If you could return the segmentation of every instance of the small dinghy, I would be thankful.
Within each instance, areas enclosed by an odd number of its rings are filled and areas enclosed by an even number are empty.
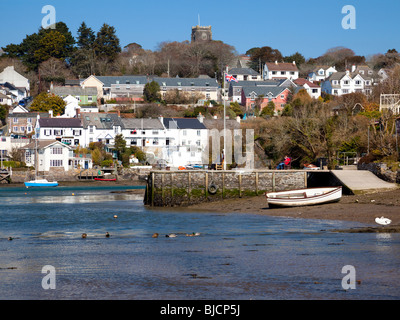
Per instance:
[[[342,187],[341,186],[337,187],[328,187],[301,189],[285,191],[265,193],[268,203],[269,207],[287,207],[304,206],[322,204],[328,203],[335,202],[339,201],[342,195]]]

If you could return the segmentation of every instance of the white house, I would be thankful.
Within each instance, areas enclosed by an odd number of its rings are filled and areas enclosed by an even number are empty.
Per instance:
[[[297,86],[303,87],[312,98],[318,99],[321,95],[321,87],[318,85],[314,83],[303,78],[299,78],[293,81]]]
[[[71,118],[76,116],[78,113],[89,112],[99,112],[99,110],[97,106],[93,106],[87,105],[81,106],[79,105],[79,101],[76,97],[69,95],[63,99],[66,103],[64,114],[59,117],[62,117]]]
[[[61,142],[66,145],[73,146],[84,145],[84,140],[83,127],[80,118],[39,118],[40,135],[40,139],[47,140],[56,140]]]
[[[121,118],[123,125],[122,133],[127,144],[127,147],[134,146],[139,147],[147,154],[147,158],[155,160],[163,159],[163,153],[162,149],[169,143],[169,139],[166,134],[166,131],[160,119],[148,118]]]
[[[25,97],[29,95],[30,89],[30,84],[29,80],[17,72],[15,71],[14,66],[7,66],[0,74],[0,83],[5,83],[7,82],[11,84],[18,89],[24,92]]]
[[[281,63],[276,61],[274,62],[265,63],[264,67],[263,76],[264,80],[271,79],[280,79],[285,78],[293,80],[297,79],[299,76],[299,71],[295,62],[294,60],[292,63]]]
[[[337,72],[333,74],[325,81],[321,85],[321,91],[330,94],[335,95],[339,95],[351,93],[356,92],[360,92],[368,95],[372,93],[372,87],[373,81],[371,77],[363,75],[359,73],[351,73],[347,70],[346,72]]]
[[[114,144],[114,140],[115,136],[122,133],[123,124],[118,114],[114,113],[80,113],[80,119],[82,120],[83,132],[83,141],[82,146],[87,147],[92,142],[103,142],[106,146],[111,148]]]
[[[165,148],[163,150],[164,154],[163,157],[170,166],[184,166],[190,164],[202,164],[202,153],[208,143],[208,131],[204,124],[196,118],[161,118],[160,119],[165,127],[167,139]]]
[[[323,81],[329,77],[329,76],[337,71],[335,68],[335,66],[317,66],[313,71],[308,74],[308,76],[307,80],[311,82],[318,82]]]
[[[48,171],[56,169],[56,170],[67,171],[69,170],[69,159],[72,152],[70,147],[58,141],[54,140],[38,140],[36,145],[36,140],[27,145],[22,148],[25,152],[25,162],[27,166],[31,166],[35,167],[35,153],[37,149],[38,171]]]
[[[262,79],[262,75],[250,68],[232,68],[230,69],[229,69],[228,73],[234,77],[239,81],[261,81]]]

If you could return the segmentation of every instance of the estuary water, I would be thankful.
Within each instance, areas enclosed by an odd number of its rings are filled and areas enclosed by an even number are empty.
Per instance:
[[[141,195],[114,192],[141,187],[122,186],[118,187],[65,187],[34,189],[10,187],[0,188],[0,299],[155,299],[159,300],[192,299],[253,300],[270,299],[400,299],[400,234],[348,234],[329,232],[333,229],[361,226],[356,223],[283,218],[256,214],[197,212],[183,209],[168,209],[156,210],[144,207]],[[355,289],[344,289],[341,282],[348,273],[342,273],[342,267],[351,265],[355,271]],[[43,289],[42,284],[44,266],[54,266],[54,289]],[[177,237],[165,237],[173,232]],[[185,236],[194,232],[199,236]],[[158,232],[158,238],[151,237]]]

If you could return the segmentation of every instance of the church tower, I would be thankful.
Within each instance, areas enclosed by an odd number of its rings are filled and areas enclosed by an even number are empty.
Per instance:
[[[192,42],[211,41],[212,39],[212,35],[211,26],[202,26],[198,25],[193,27],[192,26],[191,41]]]

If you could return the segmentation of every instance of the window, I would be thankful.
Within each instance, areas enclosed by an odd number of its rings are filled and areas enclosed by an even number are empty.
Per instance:
[[[312,89],[312,93],[318,93],[318,89]]]
[[[185,130],[183,130],[183,136],[186,136],[187,135],[187,131]]]
[[[276,71],[272,71],[272,74],[275,75],[276,75]]]
[[[282,93],[280,96],[281,99],[284,99],[285,97],[284,93],[283,95]]]
[[[80,136],[81,134],[81,130],[73,130],[73,135],[76,136]]]
[[[357,85],[361,85],[361,81],[360,80],[356,80],[355,83]]]
[[[61,129],[54,129],[54,135],[63,135],[63,130]]]
[[[201,136],[201,131],[199,130],[197,130],[197,136]]]
[[[16,124],[18,123],[18,118],[13,118],[13,123]]]
[[[158,133],[158,130],[153,130],[152,133],[154,135],[158,135],[159,131]]]
[[[93,101],[93,97],[92,96],[88,96],[88,102],[92,102]]]
[[[291,70],[290,75],[294,75],[296,73],[292,71]]]
[[[159,142],[158,138],[154,138],[153,141],[153,145],[158,145],[159,143]]]
[[[63,160],[50,160],[50,167],[62,167],[63,165]]]
[[[18,132],[18,126],[14,126],[13,129],[14,132]]]
[[[137,139],[132,139],[131,141],[131,145],[136,146],[137,144]]]
[[[80,96],[75,96],[76,99],[80,101]]]
[[[349,85],[349,81],[348,80],[344,80],[343,83],[345,85]]]
[[[366,81],[366,85],[370,85],[372,83],[370,81]]]
[[[89,126],[89,133],[93,133],[93,130],[94,126]]]
[[[285,75],[287,73],[285,71],[281,71],[281,75]]]
[[[32,118],[27,118],[27,123],[31,123],[30,124],[32,123]]]
[[[196,143],[197,146],[200,146],[201,145],[201,141],[199,140],[197,140]]]
[[[45,129],[44,132],[45,137],[46,136],[50,136],[51,134],[51,130],[49,129]]]
[[[344,89],[343,88],[342,93],[345,94],[349,93],[349,90],[348,89]]]
[[[24,162],[28,163],[31,163],[31,153],[28,149],[25,153],[25,159],[26,161]]]
[[[24,132],[25,131],[25,127],[23,126],[21,126],[20,129],[21,132]]]
[[[50,151],[51,154],[63,154],[63,148],[61,147],[52,147]]]

